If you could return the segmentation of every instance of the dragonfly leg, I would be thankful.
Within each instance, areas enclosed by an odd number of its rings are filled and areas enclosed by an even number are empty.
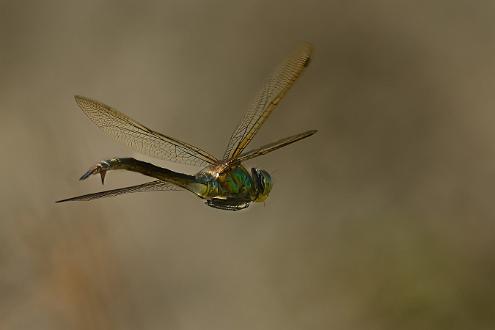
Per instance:
[[[250,202],[246,201],[242,201],[233,199],[222,200],[213,198],[215,199],[208,200],[204,203],[211,207],[219,209],[233,211],[237,211],[248,207]]]

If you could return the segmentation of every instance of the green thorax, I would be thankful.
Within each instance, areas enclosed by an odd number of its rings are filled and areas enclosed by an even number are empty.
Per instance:
[[[196,194],[205,199],[233,199],[247,201],[249,202],[255,200],[257,196],[257,192],[252,177],[245,167],[238,165],[224,172],[218,171],[216,166],[211,166],[204,169],[195,176],[196,182],[201,189],[196,189]]]

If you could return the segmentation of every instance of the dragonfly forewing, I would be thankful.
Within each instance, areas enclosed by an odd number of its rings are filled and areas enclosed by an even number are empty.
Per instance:
[[[207,152],[197,147],[157,132],[150,129],[111,107],[100,102],[81,96],[75,96],[76,102],[87,116],[100,128],[114,138],[141,153],[157,158],[176,162],[188,165],[203,166],[210,164],[214,164],[219,161]]]
[[[257,96],[254,102],[242,119],[240,123],[233,133],[230,139],[224,155],[224,161],[234,159],[240,155],[254,137],[259,129],[279,103],[310,61],[312,52],[312,46],[308,43],[304,43],[301,47],[294,52],[288,59],[281,64],[278,68],[267,80],[264,86]]]

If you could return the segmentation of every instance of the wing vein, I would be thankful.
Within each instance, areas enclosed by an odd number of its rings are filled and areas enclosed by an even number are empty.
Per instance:
[[[305,42],[301,47],[279,66],[277,70],[269,77],[250,108],[246,113],[237,127],[232,134],[223,157],[224,161],[230,160],[238,157],[254,137],[265,121],[300,75],[304,69],[309,63],[312,51],[312,46]]]
[[[161,159],[172,161],[188,165],[205,166],[209,164],[214,164],[219,161],[207,152],[197,147],[154,131],[135,121],[129,117],[106,105],[97,101],[80,96],[75,97],[77,103],[86,115],[100,128],[118,141],[123,143],[139,152]]]

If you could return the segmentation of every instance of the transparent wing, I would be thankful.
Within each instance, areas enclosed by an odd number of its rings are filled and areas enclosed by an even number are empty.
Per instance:
[[[247,152],[240,155],[240,156],[229,161],[227,164],[229,166],[266,154],[273,151],[293,143],[300,140],[308,137],[316,133],[318,130],[312,130],[301,133],[282,139],[253,150]]]
[[[121,188],[88,194],[70,198],[57,201],[56,203],[71,201],[87,201],[100,198],[107,197],[112,197],[124,194],[131,193],[140,192],[163,191],[178,191],[183,189],[170,183],[159,180],[155,180],[150,182],[138,185]]]
[[[259,129],[305,68],[309,64],[312,51],[312,45],[305,43],[285,61],[279,67],[269,78],[255,100],[251,107],[241,120],[241,122],[232,134],[223,158],[225,160],[233,159],[240,155],[253,138]]]
[[[114,138],[141,153],[157,158],[176,162],[188,165],[205,166],[209,164],[213,164],[217,162],[216,158],[205,151],[199,148],[173,138],[154,131],[146,127],[120,112],[100,102],[81,96],[75,96],[76,102],[86,115],[100,128]]]

